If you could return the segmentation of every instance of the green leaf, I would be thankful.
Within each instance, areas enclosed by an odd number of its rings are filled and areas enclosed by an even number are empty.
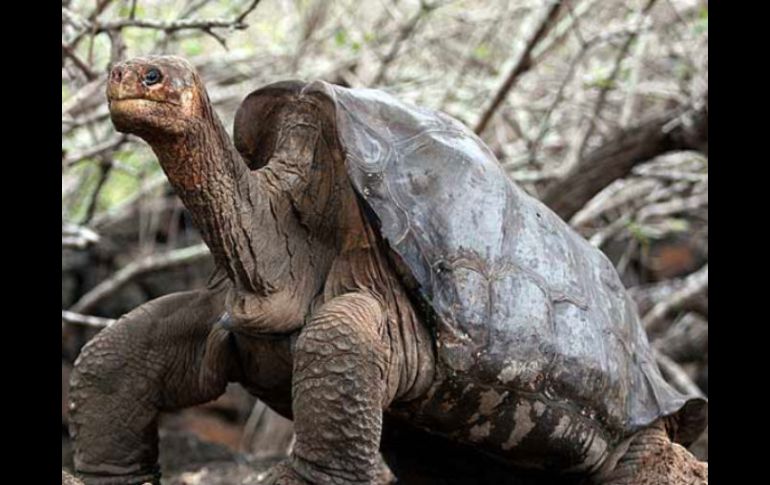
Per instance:
[[[480,44],[474,49],[473,54],[475,58],[482,60],[489,58],[490,54],[490,49],[488,45],[484,43]]]
[[[593,87],[601,89],[609,89],[614,88],[615,84],[614,80],[608,77],[602,77],[594,80],[588,83],[588,87]]]
[[[340,28],[335,31],[334,39],[337,46],[344,46],[347,42],[347,33],[345,29]]]
[[[636,239],[644,246],[649,245],[650,241],[649,233],[644,226],[636,222],[632,221],[628,223],[627,228],[632,237]]]

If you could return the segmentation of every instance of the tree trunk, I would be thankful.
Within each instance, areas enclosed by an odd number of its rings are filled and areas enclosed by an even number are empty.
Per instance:
[[[545,188],[542,201],[564,219],[569,220],[597,194],[615,180],[627,176],[636,165],[668,152],[680,150],[696,150],[708,154],[708,109],[706,104],[688,118],[680,119],[681,113],[675,112],[649,120],[629,129],[621,131],[584,157],[566,174]]]

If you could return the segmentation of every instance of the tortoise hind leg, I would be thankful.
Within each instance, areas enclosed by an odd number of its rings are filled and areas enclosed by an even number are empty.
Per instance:
[[[633,436],[625,445],[627,449],[623,450],[619,460],[613,464],[607,464],[602,472],[598,474],[594,481],[598,485],[658,485],[662,484],[679,485],[706,485],[708,481],[708,464],[697,460],[690,452],[680,445],[672,442],[666,430],[664,422],[660,421]]]

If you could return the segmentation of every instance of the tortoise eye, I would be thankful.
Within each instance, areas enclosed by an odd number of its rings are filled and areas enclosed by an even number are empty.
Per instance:
[[[143,85],[150,86],[156,84],[161,81],[162,75],[159,69],[155,68],[150,68],[145,74],[143,80]]]

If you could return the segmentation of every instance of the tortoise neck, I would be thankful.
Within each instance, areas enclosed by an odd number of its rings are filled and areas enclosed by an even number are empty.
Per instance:
[[[270,212],[266,204],[254,204],[255,194],[250,171],[236,150],[230,138],[215,113],[209,108],[208,113],[181,137],[170,140],[154,141],[152,147],[172,186],[190,212],[194,223],[211,251],[217,265],[224,269],[236,286],[247,291],[258,293],[266,293],[265,282],[270,276],[255,273],[258,265],[251,247],[255,221],[262,225],[269,225],[273,218],[261,216],[254,211]],[[262,233],[274,232],[274,228],[260,227]]]

